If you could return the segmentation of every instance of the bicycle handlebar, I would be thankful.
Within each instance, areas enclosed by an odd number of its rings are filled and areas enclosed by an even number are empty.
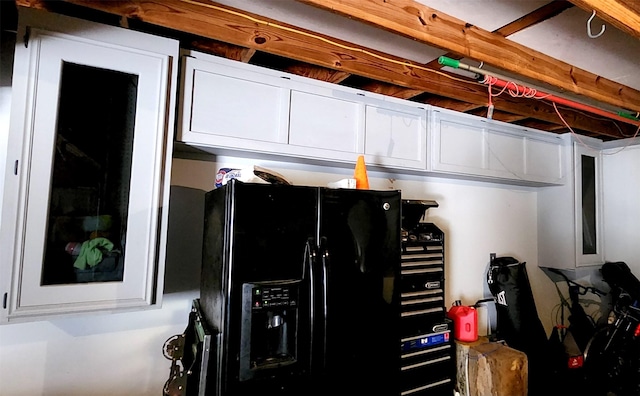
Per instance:
[[[578,283],[574,281],[569,279],[566,275],[559,270],[554,268],[547,268],[551,271],[563,277],[566,283],[570,285],[577,286],[579,295],[584,295],[588,292],[592,293],[599,296],[606,296],[606,293],[592,286],[585,286]]]

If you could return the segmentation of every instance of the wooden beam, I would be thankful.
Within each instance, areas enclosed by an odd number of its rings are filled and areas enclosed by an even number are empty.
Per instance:
[[[514,21],[511,22],[493,31],[493,33],[498,33],[505,37],[509,36],[529,27],[533,26],[550,18],[559,14],[569,8],[573,7],[573,4],[566,0],[556,0],[546,4]],[[438,63],[438,59],[435,59],[427,64],[427,66],[440,69],[443,66]],[[464,56],[450,52],[443,56],[454,59],[459,60]]]
[[[546,4],[514,21],[511,22],[492,32],[497,33],[505,37],[507,37],[520,31],[533,26],[548,19],[558,15],[569,8],[573,7],[572,3],[566,0],[556,0]]]
[[[248,48],[221,42],[220,41],[206,38],[195,38],[187,43],[188,48],[233,60],[248,63],[255,54],[257,49]],[[327,68],[306,63],[292,61],[293,63],[280,68],[283,71],[294,74],[323,81],[338,84],[347,78],[352,74]]]
[[[351,75],[350,73],[327,68],[306,63],[297,63],[286,67],[285,67],[283,71],[302,76],[336,84],[337,84],[343,81]]]
[[[418,90],[399,86],[378,81],[372,81],[365,84],[359,86],[359,88],[368,91],[402,99],[409,99],[421,94],[425,92],[422,90]]]
[[[484,106],[480,104],[476,104],[436,95],[437,96],[430,96],[424,99],[423,103],[456,111],[463,112],[467,112],[476,109],[484,107]]]
[[[209,2],[188,0],[133,0],[113,1],[67,0],[66,2],[179,31],[244,47],[356,75],[469,103],[473,106],[486,106],[488,98],[486,86],[471,82],[417,65],[407,60],[374,50],[360,47],[348,42],[310,31],[257,15]],[[542,101],[517,98],[505,95],[492,99],[496,110],[523,115],[554,123],[560,122],[552,106]],[[608,136],[616,136],[611,123],[603,120],[594,120],[578,112],[563,110],[563,117],[573,127]],[[23,0],[27,6],[46,9],[54,8],[61,2],[37,0]]]
[[[626,33],[640,40],[640,1],[634,0],[569,0],[574,4],[591,14],[595,9],[597,17],[611,24]]]
[[[473,97],[482,103],[486,102],[486,88],[480,84],[463,82],[459,78],[449,76],[444,73],[427,69],[410,61],[351,43],[236,9],[204,1],[182,0],[136,0],[112,1],[66,0],[66,2],[152,24],[246,48],[251,48],[264,52],[405,87],[459,98],[464,101]],[[27,6],[44,9],[55,8],[57,1],[29,0],[20,0]]]
[[[238,61],[245,63],[249,62],[257,50],[221,42],[216,40],[206,39],[195,39],[189,43],[190,48],[200,51]]]
[[[552,1],[525,15],[493,31],[494,32],[506,37],[527,28],[535,25],[550,18],[559,14],[569,8],[573,7],[573,4],[566,0],[559,0],[555,1]],[[437,69],[441,69],[443,66],[439,64],[438,59],[434,59],[425,65],[427,67]],[[444,56],[454,59],[459,60],[463,58],[463,56],[448,51]]]
[[[550,132],[561,132],[568,131],[567,127],[563,125],[559,125],[546,122],[530,118],[528,118],[517,122],[518,125]]]
[[[640,91],[620,84],[583,70],[507,39],[501,35],[484,30],[412,0],[297,0],[380,28],[444,50],[453,52],[515,74],[548,84],[562,91],[566,91],[618,107],[640,112]]]
[[[499,111],[494,111],[492,115],[492,119],[495,120],[510,123],[528,118],[527,116]],[[470,114],[482,117],[487,117],[488,113],[486,106],[482,108],[473,109],[467,113]]]

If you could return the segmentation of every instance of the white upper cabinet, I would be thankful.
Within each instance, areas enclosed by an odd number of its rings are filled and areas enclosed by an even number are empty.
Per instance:
[[[316,80],[193,51],[184,51],[178,141],[215,153],[231,150],[249,155],[259,154],[308,160],[318,163],[355,163],[359,155],[364,155],[367,165],[397,172],[407,170],[526,185],[555,185],[564,183],[562,139],[557,135],[391,97]]]
[[[1,289],[3,296],[2,322],[39,319],[59,314],[144,308],[161,302],[165,253],[171,155],[173,138],[173,113],[177,76],[178,41],[28,9],[20,9],[13,76],[11,117],[0,238]]]
[[[570,269],[584,266],[601,265],[604,261],[604,253],[602,175],[602,155],[600,149],[601,141],[584,137],[575,140],[569,135],[565,135],[567,158],[564,164],[567,175],[566,185],[541,188],[538,193],[538,266],[565,269]]]
[[[381,95],[243,63],[193,51],[184,51],[178,141],[212,152],[229,149],[242,152],[291,157],[328,163],[355,163],[359,155],[364,154],[368,165],[425,170],[426,164],[426,147],[427,115],[426,106]]]
[[[433,108],[430,132],[430,170],[437,173],[448,173],[472,178],[511,181],[516,183],[537,185],[548,184],[563,184],[564,180],[562,165],[563,155],[561,138],[557,135],[515,126],[443,109]]]

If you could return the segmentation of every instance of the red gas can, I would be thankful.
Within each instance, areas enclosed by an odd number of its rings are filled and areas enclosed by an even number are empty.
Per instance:
[[[460,300],[457,300],[447,313],[448,317],[454,321],[454,338],[459,341],[470,342],[476,341],[478,338],[478,323],[477,312],[474,307],[462,306]]]

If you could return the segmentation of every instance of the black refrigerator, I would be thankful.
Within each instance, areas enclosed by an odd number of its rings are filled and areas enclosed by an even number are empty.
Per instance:
[[[206,194],[200,306],[205,321],[214,336],[207,367],[207,394],[219,396],[246,395],[399,395],[398,380],[400,368],[399,299],[399,275],[401,252],[401,193],[395,190],[381,191],[249,183],[233,180],[227,184]]]

